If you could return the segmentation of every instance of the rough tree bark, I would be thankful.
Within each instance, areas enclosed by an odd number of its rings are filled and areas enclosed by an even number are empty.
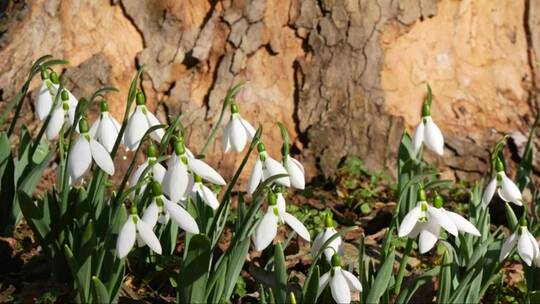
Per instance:
[[[471,180],[483,175],[488,165],[489,146],[506,133],[511,135],[515,156],[519,152],[535,112],[538,77],[536,60],[539,55],[540,5],[531,0],[440,0],[212,0],[160,1],[152,0],[36,1],[11,1],[2,14],[0,46],[0,99],[7,100],[21,84],[24,72],[32,60],[47,53],[70,60],[71,64],[65,71],[70,87],[79,96],[87,95],[101,85],[116,85],[123,92],[109,96],[116,116],[123,112],[126,90],[137,66],[146,65],[147,71],[143,81],[144,91],[162,119],[182,112],[187,113],[184,123],[189,126],[188,141],[191,148],[200,149],[218,113],[227,88],[243,79],[249,82],[238,98],[242,114],[255,124],[259,121],[265,128],[264,139],[272,154],[277,156],[281,142],[274,121],[283,121],[291,134],[295,153],[304,160],[310,177],[320,174],[331,177],[342,160],[351,155],[360,156],[369,168],[393,173],[398,141],[404,129],[411,131],[420,119],[419,113],[427,82],[431,83],[435,93],[433,115],[446,137],[445,157],[428,156],[429,160],[440,165],[447,174]],[[240,161],[240,157],[224,157],[219,142],[211,150],[211,161],[230,176]]]

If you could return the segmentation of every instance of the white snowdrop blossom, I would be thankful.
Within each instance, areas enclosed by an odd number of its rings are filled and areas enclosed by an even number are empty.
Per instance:
[[[321,276],[319,280],[319,292],[325,289],[328,284],[330,286],[331,294],[336,303],[347,304],[351,302],[351,292],[356,291],[362,291],[362,287],[360,282],[357,277],[347,270],[342,269],[339,254],[334,254],[331,259],[332,268],[326,273]]]
[[[145,97],[142,92],[138,92],[136,96],[136,108],[129,119],[126,128],[125,136],[124,138],[125,144],[129,149],[134,150],[138,147],[145,133],[153,126],[161,124],[157,117],[147,109]],[[160,143],[164,134],[164,130],[160,129],[154,131],[150,134],[151,138]]]
[[[224,130],[223,143],[223,148],[225,152],[229,152],[231,149],[237,152],[241,152],[249,141],[251,141],[257,131],[254,128],[249,122],[242,118],[239,112],[238,106],[234,102],[231,105],[231,118],[229,122],[226,126]]]
[[[254,166],[250,177],[248,181],[247,193],[253,194],[257,188],[260,183],[265,180],[272,176],[283,174],[288,174],[287,170],[279,162],[274,159],[270,157],[266,151],[263,143],[259,143],[257,147],[259,154]],[[291,183],[289,176],[279,178],[274,182],[283,186],[289,187]]]
[[[193,199],[196,199],[197,194],[198,195],[204,203],[211,207],[214,211],[215,210],[219,207],[219,202],[215,194],[212,190],[202,183],[202,179],[199,176],[195,175],[194,180],[194,182],[192,192]]]
[[[272,243],[277,234],[278,225],[285,223],[291,228],[303,239],[309,242],[310,240],[310,236],[309,232],[303,224],[294,216],[286,212],[286,207],[285,200],[281,192],[276,193],[269,191],[268,196],[268,209],[256,228],[252,239],[256,251],[262,251]]]
[[[429,149],[437,154],[442,156],[444,151],[444,139],[442,134],[440,130],[431,117],[430,112],[430,106],[428,103],[424,103],[423,110],[423,115],[422,119],[420,123],[417,127],[414,134],[413,139],[413,146],[415,153],[418,153],[423,144]]]
[[[133,247],[136,240],[139,240],[139,245],[147,244],[153,252],[158,254],[162,253],[161,245],[158,239],[154,233],[152,227],[138,217],[136,209],[132,207],[131,215],[129,215],[127,220],[121,229],[118,236],[116,248],[118,257],[122,258],[126,257]]]
[[[71,182],[75,183],[82,178],[83,175],[88,171],[92,164],[92,160],[105,172],[110,175],[114,175],[115,170],[113,161],[105,148],[98,142],[90,136],[89,131],[88,121],[84,117],[80,119],[79,126],[81,134],[73,146],[70,152],[70,156],[68,162],[68,170]]]
[[[156,223],[165,224],[171,219],[182,229],[191,233],[198,234],[199,230],[198,226],[194,218],[181,206],[167,199],[162,193],[161,185],[157,182],[153,181],[151,186],[153,197],[152,202],[145,211],[142,217],[142,221],[146,222],[150,227],[154,227]]]
[[[305,187],[305,174],[303,165],[298,161],[289,155],[285,155],[282,161],[283,165],[287,172],[289,176],[291,186],[302,191]]]
[[[461,216],[453,212],[448,211],[442,208],[442,199],[439,195],[435,200],[435,207],[429,205],[426,201],[426,196],[424,190],[419,190],[419,201],[415,207],[409,211],[403,219],[398,230],[398,237],[404,237],[415,238],[419,235],[419,245],[420,253],[425,253],[432,249],[439,237],[441,227],[456,237],[459,231],[469,233],[479,237],[479,231],[471,223]]]
[[[490,203],[496,191],[500,198],[506,202],[511,202],[519,206],[522,206],[522,195],[519,189],[515,183],[511,179],[507,177],[504,171],[504,166],[501,160],[497,158],[496,162],[496,166],[497,174],[490,182],[487,186],[482,197],[482,201],[485,207]]]
[[[189,180],[193,178],[189,174],[187,166],[189,155],[183,144],[183,140],[178,140],[175,144],[175,150],[171,158],[168,163],[168,167],[165,173],[162,181],[163,191],[172,201],[176,203],[182,200],[184,200],[188,192],[189,185],[193,183]]]
[[[150,144],[147,149],[147,158],[145,162],[138,166],[136,170],[132,175],[130,179],[130,185],[134,186],[138,183],[141,178],[146,178],[147,176],[151,176],[153,180],[161,183],[163,182],[166,171],[165,167],[158,162],[157,161],[157,156],[158,152],[156,146],[152,144]],[[149,165],[151,167],[146,173],[144,177],[141,176]],[[146,187],[144,184],[138,192],[143,192]]]
[[[501,248],[499,259],[500,261],[504,260],[517,245],[517,251],[522,260],[530,267],[533,263],[537,266],[540,266],[540,252],[538,242],[528,229],[526,225],[526,222],[522,222],[520,227],[506,239]]]
[[[121,127],[118,121],[109,113],[108,108],[108,104],[104,101],[102,101],[100,107],[101,113],[98,119],[94,123],[90,129],[90,135],[94,138],[99,142],[106,148],[108,152],[111,152],[118,137]],[[123,138],[121,142],[123,144]]]
[[[203,161],[199,159],[192,157],[188,155],[187,162],[188,169],[192,172],[192,174],[200,177],[204,180],[212,183],[218,185],[222,186],[226,185],[226,183],[222,176],[214,169],[209,165]]]
[[[331,213],[327,213],[325,220],[325,229],[318,234],[313,241],[311,254],[315,257],[322,248],[323,244],[338,232],[335,230],[333,220],[331,216]],[[323,252],[329,264],[333,255],[336,254],[343,255],[343,242],[340,236],[331,241],[329,245],[325,248]]]

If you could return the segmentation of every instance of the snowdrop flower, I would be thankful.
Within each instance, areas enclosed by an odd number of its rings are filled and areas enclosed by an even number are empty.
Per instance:
[[[100,116],[94,123],[90,129],[90,135],[94,138],[99,142],[106,148],[108,152],[111,152],[117,139],[121,126],[117,120],[109,113],[108,109],[108,105],[106,101],[102,101],[100,107],[101,112]]]
[[[262,251],[272,243],[277,234],[278,224],[285,223],[291,227],[301,238],[309,242],[310,240],[310,234],[303,224],[294,216],[286,212],[285,199],[280,191],[276,194],[269,190],[268,197],[268,203],[269,205],[266,213],[258,225],[253,236],[253,242],[256,251]]]
[[[202,178],[196,175],[194,177],[194,183],[192,193],[193,198],[195,199],[197,195],[201,198],[201,200],[209,206],[214,210],[216,210],[219,206],[219,202],[216,196],[213,191],[202,183]]]
[[[451,234],[455,236],[458,234],[458,229],[452,220],[442,208],[436,208],[429,205],[426,200],[426,194],[421,188],[418,195],[419,199],[416,207],[410,210],[403,219],[398,230],[398,236],[403,237],[416,238],[419,234],[419,247],[422,254],[427,252],[432,249],[439,237],[440,229],[442,227]],[[469,227],[463,229],[471,229]]]
[[[161,124],[160,122],[153,113],[152,113],[147,109],[145,97],[142,92],[138,92],[136,96],[136,108],[129,119],[126,128],[125,136],[124,138],[126,147],[134,151],[138,147],[144,135],[150,127]],[[152,132],[150,137],[160,143],[164,133],[163,129],[159,129]]]
[[[231,118],[224,131],[223,142],[223,148],[226,153],[232,149],[237,152],[241,152],[249,141],[251,141],[256,132],[256,131],[251,124],[240,116],[238,106],[234,103],[232,103],[230,108],[231,110]]]
[[[114,175],[115,170],[113,161],[105,148],[98,142],[91,137],[89,133],[89,127],[86,118],[82,117],[79,122],[79,128],[81,133],[78,139],[73,146],[70,152],[70,156],[68,162],[68,171],[72,182],[77,182],[86,172],[92,166],[92,158],[98,166],[100,168],[109,175]]]
[[[490,182],[487,186],[484,192],[482,199],[484,206],[487,206],[491,201],[494,195],[496,190],[500,198],[506,202],[511,202],[519,206],[523,205],[522,204],[522,195],[519,189],[516,185],[511,179],[507,177],[504,171],[504,165],[501,160],[497,158],[496,162],[496,166],[497,174]]]
[[[357,277],[347,270],[342,269],[339,254],[334,254],[331,259],[332,269],[320,277],[319,282],[319,291],[321,292],[328,285],[330,285],[331,294],[335,302],[340,304],[347,303],[347,304],[351,302],[351,292],[356,291],[362,291],[362,287],[360,282]]]
[[[187,165],[189,169],[193,174],[198,176],[205,180],[214,184],[222,186],[226,185],[226,183],[222,176],[214,169],[203,161],[195,158],[188,155],[187,161]]]
[[[132,207],[131,213],[119,233],[117,240],[117,254],[119,258],[124,258],[132,249],[137,239],[142,243],[148,245],[151,250],[160,255],[162,251],[161,244],[149,225],[138,217],[136,208]]]
[[[538,261],[540,258],[540,252],[538,243],[533,235],[528,230],[526,221],[522,220],[517,230],[506,239],[501,248],[499,260],[501,261],[505,259],[509,254],[511,250],[517,246],[517,250],[519,255],[524,262],[530,267],[534,261],[538,267]]]
[[[265,149],[264,143],[259,143],[257,147],[259,154],[250,177],[248,181],[248,187],[247,189],[248,193],[253,194],[260,183],[265,180],[272,176],[283,174],[287,174],[287,170],[277,161],[269,156]],[[286,177],[279,178],[275,181],[276,183],[284,186],[289,187],[291,183],[290,179],[287,175]]]
[[[170,218],[181,228],[186,231],[191,233],[198,234],[199,230],[198,226],[194,218],[181,206],[168,200],[162,193],[161,185],[155,181],[151,183],[153,198],[152,202],[143,214],[142,220],[151,227],[155,226],[158,221],[161,224],[167,224]]]
[[[317,235],[313,242],[312,247],[312,254],[315,258],[324,243],[337,233],[335,229],[331,213],[327,212],[325,219],[325,229]],[[328,262],[330,263],[332,256],[336,253],[340,255],[343,254],[343,243],[341,237],[337,237],[331,242],[327,248],[325,248],[323,252]]]
[[[169,162],[168,167],[164,175],[162,183],[163,187],[163,192],[175,203],[186,198],[185,197],[190,183],[190,177],[187,166],[189,157],[183,143],[183,140],[179,139],[175,144],[175,149],[172,157]]]
[[[284,155],[282,162],[284,167],[289,175],[290,181],[291,186],[297,189],[303,190],[305,187],[305,175],[303,166],[300,162],[293,158],[288,155]]]
[[[479,230],[470,222],[462,216],[457,213],[447,210],[443,208],[443,201],[442,197],[438,194],[436,194],[434,201],[435,208],[439,209],[455,226],[459,232],[467,233],[471,234],[475,236],[481,236]]]
[[[423,115],[422,120],[416,129],[413,139],[413,146],[415,153],[418,153],[423,143],[429,149],[437,154],[442,156],[444,151],[444,139],[442,134],[439,128],[433,121],[430,115],[430,106],[428,103],[424,103],[423,108]]]
[[[149,174],[152,176],[152,179],[161,183],[163,181],[166,170],[164,166],[157,162],[157,156],[158,152],[157,148],[154,144],[150,144],[147,149],[147,160],[139,166],[136,170],[132,175],[130,179],[130,185],[134,186],[138,183],[141,178],[141,176],[147,167],[147,166],[151,166],[151,169],[147,171],[147,175],[145,177]],[[144,190],[144,185],[142,191]]]

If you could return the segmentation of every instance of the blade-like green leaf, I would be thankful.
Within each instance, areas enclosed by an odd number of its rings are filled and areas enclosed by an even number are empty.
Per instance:
[[[277,303],[285,303],[287,298],[287,278],[288,278],[286,269],[284,253],[282,248],[281,243],[276,243],[274,250],[274,278],[275,282],[274,287],[274,293]]]
[[[210,264],[211,254],[211,248],[209,239],[203,235],[193,235],[188,244],[187,252],[181,272],[181,279],[179,287],[180,303],[200,303],[204,302],[207,290],[206,289],[206,285],[208,277],[208,272]]]
[[[395,250],[390,248],[390,254],[386,258],[384,262],[379,269],[375,280],[371,286],[367,298],[367,303],[379,303],[380,299],[389,287],[389,283],[392,277],[393,264],[395,259]]]

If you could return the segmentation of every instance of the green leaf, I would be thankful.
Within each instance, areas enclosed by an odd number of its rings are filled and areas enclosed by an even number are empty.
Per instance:
[[[314,271],[308,282],[307,280],[305,283],[306,289],[306,293],[302,299],[302,303],[307,304],[316,303],[317,301],[319,289],[319,285],[320,271],[318,266],[317,265]]]
[[[110,298],[107,290],[104,284],[100,281],[98,277],[94,276],[92,278],[92,285],[93,297],[95,298],[92,300],[96,303],[110,303]]]
[[[397,304],[402,304],[409,303],[412,297],[418,289],[427,283],[432,282],[433,278],[434,277],[439,274],[440,270],[440,266],[436,266],[428,271],[413,279],[400,294],[396,301]]]
[[[281,243],[276,243],[274,250],[274,278],[275,282],[274,289],[274,293],[277,303],[285,303],[287,298],[287,278],[288,278],[286,269],[284,253],[282,248]]]
[[[511,231],[514,231],[518,226],[518,220],[512,208],[507,201],[506,203],[505,201],[505,212],[508,225]]]
[[[451,293],[452,285],[451,267],[451,263],[448,251],[446,250],[444,254],[443,260],[439,277],[439,287],[437,299],[437,303],[447,303]]]
[[[240,275],[242,269],[244,265],[246,260],[245,258],[249,250],[250,238],[246,238],[240,242],[233,248],[228,253],[228,263],[227,270],[225,278],[225,286],[224,293],[222,299],[224,300],[230,298],[234,289],[235,283]]]
[[[181,273],[180,291],[181,303],[200,303],[204,302],[207,290],[206,289],[206,285],[208,277],[208,271],[210,266],[211,254],[211,248],[209,239],[205,236],[200,234],[192,236],[189,242]]]
[[[384,262],[381,266],[373,283],[369,291],[367,298],[367,303],[379,303],[380,299],[389,287],[390,280],[392,277],[393,264],[395,259],[395,250],[390,248],[390,253],[387,257]]]

